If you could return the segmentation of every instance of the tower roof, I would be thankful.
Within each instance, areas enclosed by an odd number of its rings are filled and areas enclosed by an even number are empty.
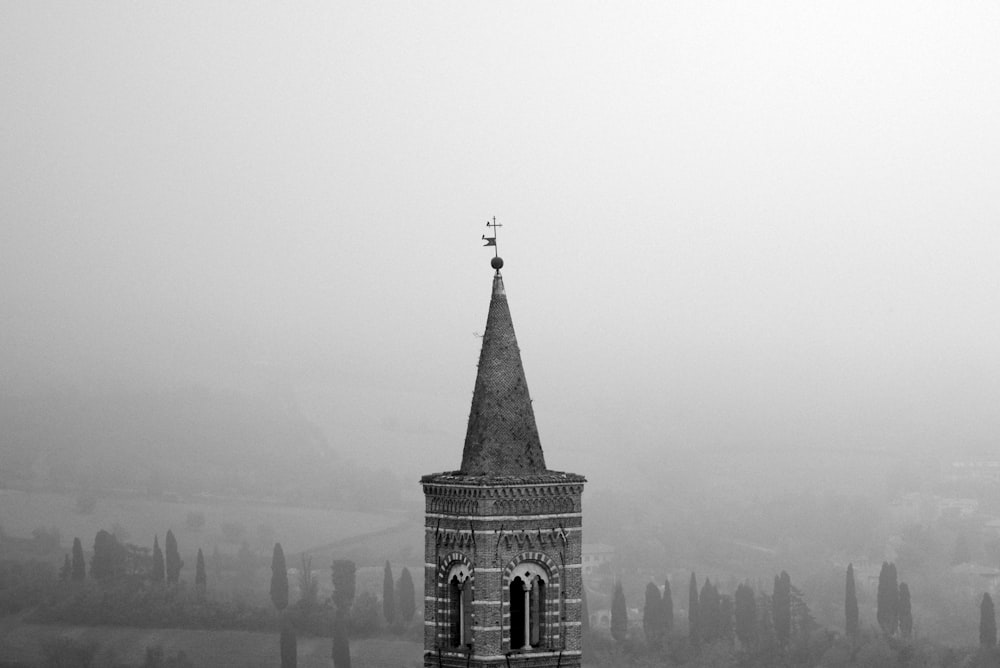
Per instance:
[[[500,270],[502,262],[493,265],[496,269],[468,425],[460,474],[467,476],[530,476],[546,472],[545,462]]]

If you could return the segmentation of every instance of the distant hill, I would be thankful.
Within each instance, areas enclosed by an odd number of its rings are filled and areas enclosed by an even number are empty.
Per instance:
[[[295,412],[253,396],[201,387],[189,387],[181,389],[88,393],[72,391],[28,397],[0,397],[0,484],[41,486],[68,489],[129,489],[157,494],[208,493],[261,496],[295,500],[307,492],[311,501],[331,503],[344,496],[344,483],[360,478],[354,470],[348,476],[322,430]]]

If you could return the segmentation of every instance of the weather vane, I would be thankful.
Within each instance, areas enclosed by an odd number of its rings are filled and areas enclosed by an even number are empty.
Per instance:
[[[492,236],[483,235],[482,238],[485,242],[484,247],[490,246],[494,247],[494,257],[491,262],[491,266],[499,273],[500,268],[503,266],[503,260],[498,256],[497,233],[497,228],[502,227],[502,224],[497,224],[494,216],[492,221],[487,221],[486,226],[491,229]]]

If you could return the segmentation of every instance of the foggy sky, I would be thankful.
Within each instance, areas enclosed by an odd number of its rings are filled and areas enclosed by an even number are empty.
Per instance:
[[[385,452],[423,473],[458,467],[490,287],[489,249],[478,248],[487,218],[498,217],[505,281],[548,465],[598,477],[608,462],[707,447],[933,448],[940,452],[997,446],[1000,386],[1000,5],[968,2],[550,3],[0,3],[0,388],[6,395],[80,387],[198,383],[256,391],[261,385],[287,387],[344,453]]]

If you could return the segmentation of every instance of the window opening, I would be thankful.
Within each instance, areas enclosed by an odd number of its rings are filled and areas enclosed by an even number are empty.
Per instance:
[[[516,574],[511,581],[509,588],[510,634],[510,649],[538,648],[543,646],[546,637],[547,573],[540,565],[533,563],[525,563],[514,569]]]
[[[468,567],[460,563],[452,567],[449,572],[447,584],[448,596],[448,612],[449,642],[452,647],[472,644],[472,587]]]

